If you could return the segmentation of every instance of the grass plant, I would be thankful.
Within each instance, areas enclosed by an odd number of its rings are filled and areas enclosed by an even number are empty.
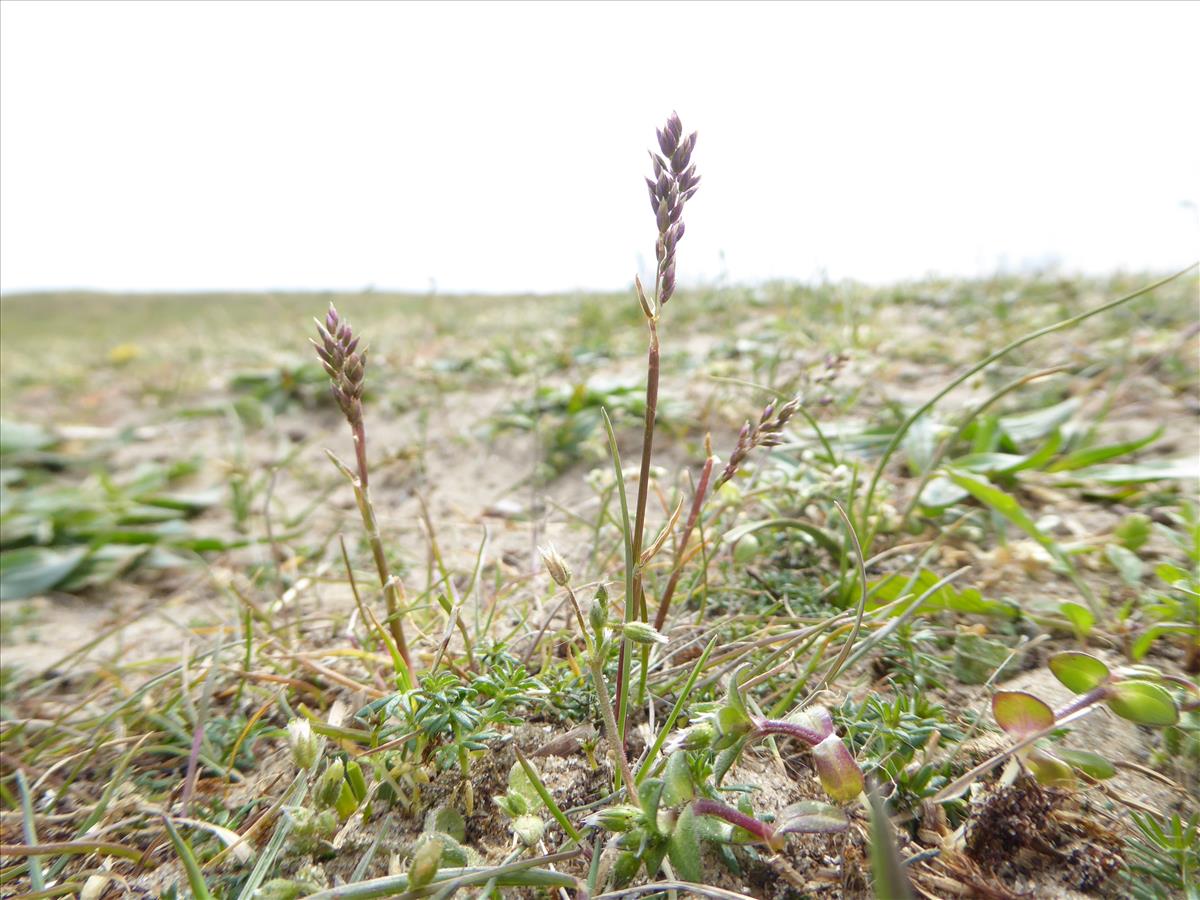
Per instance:
[[[1193,270],[1135,281],[1005,277],[970,283],[679,288],[677,266],[687,204],[697,192],[696,139],[673,113],[658,132],[647,181],[655,224],[655,274],[626,297],[484,299],[337,295],[317,324],[317,366],[295,362],[304,313],[329,297],[130,301],[70,296],[4,300],[0,447],[4,661],[0,671],[0,887],[16,896],[277,898],[507,896],[1014,896],[1017,890],[1153,897],[1196,893],[1195,771],[1200,752],[1197,474],[1178,418],[1197,403]],[[85,420],[101,406],[112,424],[50,422],[46,396]],[[351,463],[318,452],[349,428]],[[645,368],[645,385],[612,387],[611,371]],[[369,393],[365,348],[346,311],[374,337]],[[55,334],[41,318],[81,310]],[[226,341],[201,333],[227,319]]]

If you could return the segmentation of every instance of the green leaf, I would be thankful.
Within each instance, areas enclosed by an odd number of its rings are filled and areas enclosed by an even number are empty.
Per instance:
[[[871,837],[870,842],[870,855],[872,864],[874,896],[891,900],[912,900],[913,894],[898,848],[891,823],[883,804],[873,787],[869,789]]]
[[[704,879],[700,844],[696,817],[690,803],[680,814],[668,842],[668,855],[677,877],[687,882],[702,883]]]
[[[0,601],[21,599],[40,594],[55,587],[65,580],[88,555],[88,547],[76,547],[60,550],[38,547],[26,547],[0,553]]]
[[[1118,464],[1103,466],[1095,466],[1074,472],[1075,479],[1101,482],[1109,484],[1135,484],[1166,480],[1194,480],[1200,478],[1200,463],[1195,459],[1180,459],[1176,460],[1155,460],[1134,464]]]
[[[144,545],[105,545],[98,548],[84,559],[58,586],[60,590],[74,592],[112,582],[139,564],[150,553],[151,547]]]
[[[1015,499],[988,482],[954,469],[946,469],[948,478],[984,505],[997,512],[1048,550],[1053,547],[1057,556],[1062,556],[1054,541],[1043,534],[1027,513]]]
[[[943,509],[968,497],[969,493],[956,485],[943,475],[936,475],[927,482],[920,495],[920,505],[927,509]]]
[[[1140,585],[1144,571],[1144,565],[1138,556],[1130,550],[1117,544],[1110,544],[1105,547],[1105,557],[1119,573],[1123,581],[1131,587],[1136,587]]]
[[[917,420],[903,438],[901,445],[907,456],[910,470],[913,475],[921,475],[931,466],[939,437],[944,427],[927,416]]]
[[[998,419],[1000,430],[1015,444],[1019,445],[1045,437],[1069,420],[1080,407],[1081,401],[1077,398],[1070,398],[1056,405],[1024,413],[1002,416]]]
[[[1084,468],[1131,453],[1157,440],[1164,433],[1161,427],[1149,435],[1143,438],[1106,446],[1081,449],[1065,455],[1047,469],[1051,472],[1066,471]]]
[[[1020,739],[1052,727],[1055,721],[1053,710],[1041,699],[1025,691],[999,691],[993,696],[992,705],[994,718],[1003,730],[1011,736]]]
[[[1001,476],[1010,476],[1027,469],[1038,469],[1045,465],[1055,455],[1062,444],[1062,435],[1056,429],[1034,454],[1016,454],[997,452],[986,452],[970,454],[953,460],[953,465],[957,468],[964,469],[981,474]]]
[[[678,750],[670,755],[663,773],[664,788],[663,801],[670,807],[678,806],[692,799],[694,795],[694,785],[686,751]]]
[[[1110,709],[1118,715],[1137,724],[1149,726],[1167,726],[1176,724],[1179,719],[1179,711],[1169,692],[1160,685],[1148,681],[1134,680],[1127,680],[1113,684],[1111,696],[1106,702]]]
[[[951,585],[944,585],[928,597],[922,607],[927,611],[950,610],[964,614],[995,615],[1013,618],[1018,611],[1008,604],[985,598],[974,588],[957,589]],[[868,609],[874,609],[899,599],[903,593],[907,593],[915,599],[933,587],[940,579],[935,573],[927,569],[922,569],[906,592],[905,588],[910,580],[906,574],[893,574],[872,583]],[[900,615],[906,607],[900,607],[895,614]]]
[[[1041,532],[1033,520],[1013,497],[988,482],[967,473],[948,468],[945,473],[955,483],[971,494],[978,501],[996,512],[1015,525],[1040,544],[1048,549],[1057,557],[1063,556],[1056,542]]]
[[[953,671],[956,678],[961,684],[985,684],[995,675],[998,681],[1013,673],[1017,666],[1010,647],[998,641],[988,639],[970,632],[964,632],[955,637]]]
[[[1083,641],[1090,635],[1096,620],[1094,614],[1084,605],[1071,601],[1066,601],[1060,604],[1059,609],[1070,622],[1078,637]]]
[[[1005,492],[986,481],[967,473],[948,468],[945,474],[961,487],[970,492],[974,498],[1019,528],[1047,550],[1068,573],[1073,582],[1092,607],[1097,603],[1091,590],[1079,577],[1074,565],[1062,550],[1058,543],[1043,533],[1015,499]]]
[[[647,826],[653,830],[658,830],[658,811],[664,790],[664,784],[662,780],[657,778],[648,778],[638,788],[639,795],[638,802],[644,814]]]
[[[992,475],[1003,475],[1010,474],[1018,470],[1027,462],[1030,457],[1026,455],[997,452],[986,452],[966,455],[953,460],[953,465],[957,468],[981,474]]]
[[[514,763],[510,769],[508,780],[508,789],[519,796],[525,801],[527,810],[532,811],[540,811],[545,805],[539,791],[519,761]]]
[[[1156,575],[1163,581],[1169,585],[1173,586],[1190,578],[1189,572],[1179,567],[1169,563],[1163,563],[1155,568]]]
[[[818,801],[803,801],[788,806],[780,812],[777,818],[779,824],[777,833],[835,833],[845,831],[849,828],[849,821],[846,815],[839,807]]]
[[[1029,751],[1025,758],[1025,762],[1037,781],[1041,784],[1055,786],[1068,786],[1074,783],[1076,779],[1070,766],[1053,754],[1038,748],[1034,748]]]
[[[185,870],[191,891],[195,900],[213,900],[204,878],[203,874],[192,851],[185,838],[180,835],[169,818],[163,816],[162,820],[166,828],[171,842]]]
[[[18,453],[27,453],[45,449],[57,443],[57,438],[44,428],[30,423],[23,423],[0,419],[0,456]]]
[[[1178,622],[1163,622],[1154,624],[1148,628],[1133,641],[1130,648],[1130,655],[1135,662],[1143,659],[1156,639],[1169,633],[1191,634],[1195,640],[1200,640],[1200,627],[1188,623]]]
[[[1123,546],[1129,550],[1135,551],[1142,547],[1150,538],[1152,525],[1152,521],[1149,516],[1139,513],[1132,513],[1124,518],[1113,531],[1114,535]]]
[[[1060,748],[1056,751],[1058,756],[1073,767],[1093,778],[1100,780],[1107,779],[1115,776],[1116,772],[1114,765],[1108,760],[1094,752],[1064,748]]]
[[[1062,684],[1075,693],[1081,694],[1096,688],[1107,680],[1111,674],[1107,665],[1092,655],[1078,651],[1063,651],[1050,657],[1048,665],[1054,675]]]

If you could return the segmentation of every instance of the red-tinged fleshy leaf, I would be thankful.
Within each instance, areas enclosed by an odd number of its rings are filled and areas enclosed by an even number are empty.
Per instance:
[[[1054,712],[1046,703],[1030,693],[1019,691],[999,691],[993,697],[992,704],[994,717],[1002,729],[1011,736],[1020,739],[1053,726],[1055,719]]]
[[[849,828],[849,820],[843,811],[836,806],[816,801],[803,801],[787,807],[779,813],[777,832],[782,833],[835,833],[845,831]]]

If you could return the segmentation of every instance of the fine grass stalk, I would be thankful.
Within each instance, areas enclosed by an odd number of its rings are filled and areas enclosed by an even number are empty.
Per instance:
[[[912,426],[950,392],[993,363],[1019,348],[1041,337],[1070,327],[1143,296],[1181,277],[1197,267],[1200,263],[1193,263],[1183,269],[1112,301],[1028,333],[1016,339],[967,369],[920,406],[908,417],[891,437],[873,473],[863,504],[863,515],[870,519],[871,505],[884,470]],[[877,524],[869,524],[866,536],[862,543],[865,554],[869,554],[878,531]]]
[[[369,493],[369,470],[366,453],[366,435],[362,401],[365,381],[366,347],[359,349],[359,338],[354,336],[350,324],[340,318],[332,303],[324,323],[315,319],[320,342],[310,339],[331,381],[331,391],[350,427],[356,454],[357,473],[353,472],[331,453],[330,457],[351,483],[375,564],[388,611],[388,626],[406,667],[405,680],[411,685],[413,668],[402,623],[403,589],[400,582],[390,571],[376,515]]]
[[[645,411],[638,486],[631,544],[633,571],[625,603],[643,623],[649,622],[644,593],[642,556],[660,378],[660,346],[657,326],[663,309],[674,293],[676,285],[676,249],[686,230],[682,216],[685,204],[697,192],[700,178],[690,160],[697,140],[697,132],[684,136],[681,119],[673,112],[664,126],[656,132],[660,153],[650,152],[654,178],[646,179],[657,227],[655,279],[652,294],[647,295],[639,278],[635,278],[635,287],[649,332]],[[627,694],[627,642],[622,641],[617,695],[624,701]],[[639,705],[644,694],[649,658],[649,646],[642,649]],[[618,717],[623,737],[625,721],[623,708]]]

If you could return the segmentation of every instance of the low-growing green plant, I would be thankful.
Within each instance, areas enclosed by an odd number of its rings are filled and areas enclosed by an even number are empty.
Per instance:
[[[1073,769],[1078,769],[1095,778],[1111,777],[1114,772],[1111,763],[1092,752],[1051,750],[1047,743],[1036,741],[1060,726],[1069,723],[1092,707],[1101,704],[1120,717],[1144,726],[1163,728],[1177,724],[1180,714],[1178,703],[1164,684],[1173,682],[1148,666],[1113,670],[1097,657],[1078,651],[1064,651],[1050,657],[1049,666],[1055,677],[1078,696],[1055,711],[1032,693],[1020,691],[999,691],[993,696],[992,707],[995,720],[1005,732],[1018,741],[1018,755],[1040,782],[1048,784],[1070,783],[1074,780]],[[1196,688],[1182,681],[1184,687]]]
[[[1114,763],[1058,741],[1079,717],[1101,707],[1153,730],[1150,764],[1187,787],[1200,742],[1196,688],[1176,670],[1195,664],[1200,528],[1194,505],[1178,500],[1191,463],[1140,457],[1167,453],[1159,432],[1116,443],[1097,436],[1122,382],[1093,414],[1090,363],[1044,369],[1027,347],[1046,334],[1090,322],[1085,339],[1127,340],[1095,320],[1154,287],[1081,311],[1065,284],[1002,278],[986,285],[713,287],[674,300],[685,207],[696,191],[695,138],[673,114],[659,133],[648,184],[655,221],[655,276],[628,298],[539,299],[527,305],[557,304],[553,333],[499,322],[518,308],[503,301],[344,297],[336,305],[422,346],[405,378],[436,388],[378,410],[366,397],[365,349],[334,305],[317,325],[318,368],[298,362],[234,377],[203,400],[231,429],[230,510],[243,547],[261,524],[273,551],[269,561],[229,555],[203,572],[236,610],[230,620],[188,619],[183,654],[83,664],[87,649],[32,674],[0,669],[0,801],[21,843],[4,844],[3,889],[95,895],[99,877],[172,896],[273,900],[555,892],[729,895],[713,885],[712,860],[765,894],[784,876],[800,891],[887,896],[1001,894],[1008,876],[986,858],[965,862],[957,840],[981,823],[979,798],[1036,789],[1039,802],[1071,797],[1114,773]],[[489,425],[537,433],[535,483],[607,448],[611,468],[587,476],[596,495],[576,504],[540,496],[523,523],[465,516],[445,527],[430,476],[468,442],[473,391],[498,375],[511,402]],[[73,460],[49,430],[4,425],[0,435],[5,525],[28,549],[101,555],[94,542],[124,527],[179,528],[186,511],[152,502],[180,485],[94,478],[111,514],[169,514],[171,521],[81,523],[75,496],[44,522],[8,515],[44,488],[83,485],[100,455]],[[251,441],[283,436],[241,427],[290,407],[315,405],[321,378],[350,430],[355,460],[332,459],[351,486],[366,542],[339,540],[338,494],[305,467],[306,440],[265,462]],[[1138,897],[1193,890],[1195,821],[1141,814],[1126,836],[1127,883]],[[399,407],[422,422],[405,441],[430,444],[427,466],[403,484],[367,453],[367,425]],[[988,552],[1018,531],[1039,549],[1037,576],[1072,579],[1078,598],[987,571]],[[974,345],[987,354],[914,409],[879,390],[878,372],[909,363],[913,389]],[[1081,648],[1049,655],[1051,670],[1077,697],[1056,711],[1033,693],[993,689],[1065,641]],[[1124,506],[1095,533],[1067,543],[1062,519],[1045,515],[1059,498]],[[646,335],[646,385],[609,385],[593,370],[601,355],[620,363]],[[416,555],[382,525],[407,515],[410,497],[424,532],[425,572],[400,567]],[[716,433],[749,389],[767,404],[726,441],[712,441],[689,417]],[[304,511],[272,528],[274,489],[312,491]],[[694,469],[662,469],[664,425],[676,425]],[[714,387],[685,417],[670,372]],[[937,404],[955,387],[978,386],[983,399],[952,415]],[[986,727],[989,694],[995,721],[1012,740],[997,752],[972,739]],[[639,420],[639,459],[623,466],[617,429]],[[926,327],[920,342],[888,336],[896,316]],[[550,585],[528,565],[549,530],[568,552],[539,548]],[[688,323],[723,338],[719,346],[673,338]],[[355,553],[370,553],[379,594],[357,573]],[[1070,814],[1110,845],[1118,841],[1084,815]],[[179,866],[146,875],[164,854]],[[1116,805],[1104,809],[1114,830],[1124,818]],[[474,334],[455,328],[470,313]]]
[[[109,452],[104,448],[89,449],[86,455],[54,451],[60,442],[50,432],[3,423],[8,436],[4,453],[0,453],[0,600],[22,599],[52,590],[75,593],[106,584],[138,569],[179,568],[186,560],[179,554],[228,549],[237,544],[197,534],[189,522],[219,502],[220,490],[187,491],[180,486],[200,470],[194,459],[168,464],[148,463],[114,477],[101,467]]]

